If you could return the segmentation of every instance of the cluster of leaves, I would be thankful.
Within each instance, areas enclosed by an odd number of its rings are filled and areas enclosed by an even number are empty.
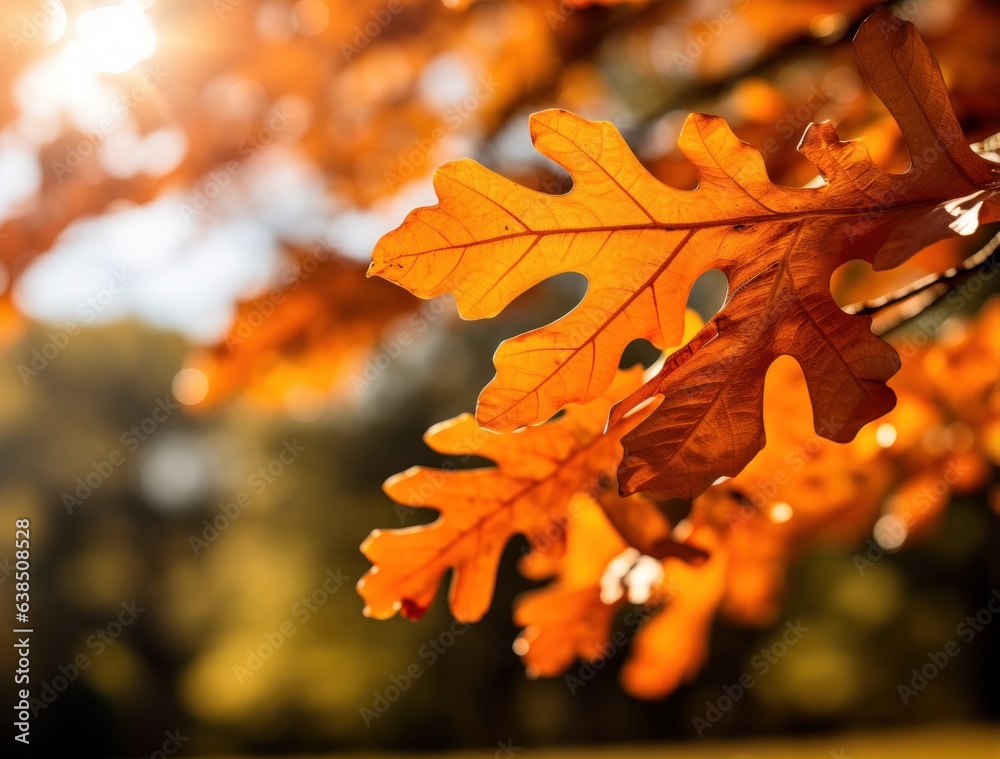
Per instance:
[[[997,354],[996,303],[966,337],[904,358],[872,332],[870,315],[845,313],[833,300],[829,285],[835,269],[856,258],[888,270],[959,229],[997,221],[1000,169],[970,148],[955,117],[939,68],[913,27],[881,8],[861,25],[854,44],[863,75],[898,123],[914,161],[908,172],[893,175],[877,167],[861,142],[841,142],[830,123],[810,124],[798,146],[821,176],[800,190],[771,183],[759,152],[736,138],[722,118],[690,115],[679,137],[680,149],[697,171],[698,189],[679,190],[659,182],[638,162],[614,127],[555,110],[531,117],[535,148],[569,172],[574,188],[562,196],[532,191],[467,160],[443,165],[434,176],[439,205],[418,209],[375,247],[371,271],[426,299],[451,292],[463,318],[492,318],[528,289],[555,274],[577,271],[588,279],[582,303],[563,319],[502,343],[495,357],[497,375],[481,394],[476,412],[433,427],[425,440],[442,454],[491,458],[496,468],[450,471],[416,468],[388,480],[385,491],[401,504],[434,508],[442,515],[429,526],[374,532],[362,549],[375,566],[358,586],[372,617],[420,616],[431,602],[446,571],[453,570],[449,604],[457,619],[473,622],[488,610],[500,555],[514,533],[528,538],[522,569],[530,579],[555,578],[551,584],[520,599],[514,617],[525,629],[515,645],[533,674],[559,674],[576,658],[597,658],[605,651],[616,610],[622,603],[640,604],[638,633],[622,677],[628,691],[648,698],[668,693],[702,666],[710,623],[717,611],[749,624],[773,622],[786,564],[795,549],[820,539],[858,539],[883,507],[907,531],[918,532],[935,518],[953,490],[982,485],[989,465],[976,450],[995,451],[998,363],[982,357]],[[688,293],[696,278],[715,268],[726,274],[730,289],[722,310],[702,326],[684,312]],[[646,373],[617,369],[625,345],[640,337],[659,347],[680,346]],[[686,520],[677,524],[653,498],[694,500]],[[946,380],[973,360],[980,369],[974,384]],[[930,454],[923,439],[931,429],[949,440]]]

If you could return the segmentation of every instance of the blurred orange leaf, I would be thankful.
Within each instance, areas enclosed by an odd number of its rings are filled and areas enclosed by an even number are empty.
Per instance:
[[[281,284],[254,299],[240,303],[235,319],[224,339],[212,349],[194,354],[187,363],[205,373],[209,380],[209,392],[195,409],[209,409],[240,391],[265,404],[285,402],[297,388],[311,388],[324,394],[334,388],[347,389],[347,373],[358,368],[377,346],[379,337],[390,321],[413,308],[413,299],[397,289],[386,286],[372,287],[361,278],[362,265],[324,250],[298,254],[294,267],[287,270]]]

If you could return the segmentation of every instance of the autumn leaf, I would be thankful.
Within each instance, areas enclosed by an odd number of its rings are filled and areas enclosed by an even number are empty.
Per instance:
[[[622,671],[623,686],[632,694],[644,698],[659,698],[690,678],[704,665],[712,622],[726,585],[727,553],[713,526],[701,527],[690,539],[692,543],[708,549],[709,560],[694,565],[671,556],[660,562],[660,578],[636,578],[634,590],[639,598],[629,598],[629,572],[637,568],[638,550],[629,548],[594,500],[586,496],[576,496],[567,526],[567,544],[557,579],[546,587],[521,595],[514,604],[514,622],[523,628],[513,647],[523,660],[529,676],[553,677],[567,671],[576,659],[596,663],[620,652],[625,642],[621,632],[611,636],[615,616],[627,608],[621,619],[626,629],[635,632],[628,661]],[[608,580],[620,576],[627,587],[609,595]],[[571,690],[585,682],[571,672],[566,677]],[[635,507],[644,501],[635,495],[627,500]]]
[[[641,368],[621,372],[604,397],[582,406],[570,406],[562,417],[550,423],[502,435],[479,428],[471,415],[465,414],[431,428],[424,439],[429,446],[440,453],[459,457],[482,456],[495,462],[497,466],[457,471],[416,467],[387,480],[383,489],[399,504],[437,509],[441,516],[429,525],[393,530],[374,530],[362,545],[362,552],[375,565],[357,584],[366,603],[365,614],[377,618],[388,618],[399,612],[416,619],[430,606],[445,571],[454,570],[448,601],[454,617],[462,621],[476,621],[487,611],[492,600],[496,571],[502,552],[513,535],[524,534],[531,545],[561,540],[561,522],[574,495],[599,490],[601,477],[612,475],[621,456],[620,435],[632,427],[641,416],[627,418],[605,435],[605,422],[612,403],[640,385],[642,378]]]
[[[892,339],[907,361],[889,383],[900,401],[891,412],[863,428],[850,444],[835,444],[816,435],[811,417],[802,413],[809,396],[802,370],[789,358],[776,360],[768,375],[764,403],[768,437],[767,444],[738,476],[716,484],[693,501],[690,519],[693,526],[708,525],[723,532],[731,566],[719,612],[725,619],[745,625],[766,625],[776,622],[788,567],[805,551],[819,545],[849,547],[874,539],[873,545],[897,545],[926,536],[954,494],[974,492],[988,482],[988,444],[978,436],[991,425],[990,392],[1000,378],[1000,362],[985,362],[978,373],[963,374],[973,381],[959,382],[950,367],[988,356],[1000,346],[995,327],[999,301],[985,304],[974,326],[952,320],[939,341],[915,353],[905,333]],[[946,388],[951,404],[935,398],[938,388]],[[881,516],[886,518],[872,538],[872,529]],[[863,554],[856,554],[855,562],[864,571]],[[946,412],[949,404],[959,411],[953,415]]]
[[[384,484],[385,491],[401,505],[434,507],[442,515],[430,525],[387,531],[374,530],[361,547],[374,566],[358,584],[369,617],[386,618],[400,611],[407,617],[419,618],[431,604],[445,570],[454,569],[449,602],[455,618],[465,621],[478,620],[490,606],[500,554],[513,534],[525,535],[531,550],[522,557],[519,568],[528,578],[541,579],[560,572],[567,528],[580,498],[596,500],[607,513],[620,537],[658,557],[674,556],[686,561],[701,562],[706,555],[696,547],[678,544],[670,538],[671,525],[653,503],[642,498],[622,499],[616,493],[614,474],[622,454],[619,438],[644,418],[641,409],[606,428],[606,419],[612,404],[642,385],[642,368],[620,371],[604,395],[589,404],[569,407],[560,419],[508,433],[496,433],[480,428],[472,415],[464,414],[430,428],[424,439],[437,452],[466,459],[474,455],[495,461],[497,467],[463,470],[416,467],[393,477]],[[683,339],[689,339],[703,324],[698,314],[686,310]]]
[[[415,303],[408,295],[383,283],[377,288],[368,287],[360,277],[362,266],[356,262],[321,248],[309,252],[298,250],[292,267],[286,269],[280,284],[252,299],[239,304],[236,318],[223,339],[211,349],[194,352],[188,359],[188,366],[204,372],[209,381],[207,395],[192,410],[207,410],[240,392],[260,405],[295,407],[297,393],[324,398],[333,389],[358,392],[368,381],[360,379],[365,360],[377,349],[379,338],[391,321],[412,310]],[[353,382],[346,376],[354,370]]]
[[[949,410],[966,431],[972,431],[972,439],[966,434],[960,449],[981,451],[996,466],[1000,466],[1000,297],[994,296],[985,302],[973,323],[955,322],[946,340],[930,346],[923,357],[922,372],[911,380],[914,392],[938,400],[939,405]]]
[[[600,598],[600,580],[608,563],[626,548],[626,542],[611,525],[603,511],[591,497],[585,494],[576,494],[570,504],[566,530],[566,549],[560,563],[557,580],[540,589],[523,594],[514,602],[514,623],[523,628],[513,648],[522,658],[529,676],[551,677],[561,674],[577,659],[592,660],[599,658],[606,650],[614,617],[619,609],[614,605],[603,603]]]
[[[825,179],[820,186],[792,190],[769,182],[760,152],[738,140],[720,117],[690,115],[679,138],[679,148],[698,170],[699,189],[685,192],[659,183],[643,168],[611,124],[591,122],[564,111],[546,111],[531,118],[531,133],[536,149],[568,170],[575,184],[570,194],[554,196],[527,190],[467,160],[444,165],[434,177],[440,204],[412,212],[402,226],[379,241],[370,270],[425,298],[451,291],[464,318],[493,317],[525,290],[554,275],[573,271],[588,277],[589,289],[578,307],[555,323],[504,342],[496,353],[497,376],[481,394],[476,417],[485,428],[502,431],[545,420],[565,404],[585,402],[606,391],[625,345],[641,337],[661,347],[679,340],[687,292],[700,274],[718,268],[729,278],[730,292],[723,310],[654,379],[620,406],[613,418],[658,394],[666,400],[623,440],[626,452],[618,475],[623,494],[647,490],[663,497],[694,497],[721,475],[736,475],[763,445],[762,399],[765,372],[778,355],[792,355],[804,369],[820,435],[839,442],[851,440],[863,424],[889,411],[895,399],[884,383],[900,366],[894,350],[871,334],[869,317],[845,315],[829,295],[832,271],[850,259],[864,259],[879,268],[892,267],[947,231],[954,214],[979,208],[968,196],[984,197],[1000,178],[996,166],[971,151],[953,114],[938,66],[912,27],[881,8],[862,24],[854,44],[864,75],[896,119],[915,159],[907,174],[889,174],[875,166],[861,142],[840,142],[831,123],[811,124],[798,147]]]
[[[691,679],[703,667],[708,655],[711,629],[718,606],[726,590],[728,562],[728,552],[716,532],[710,528],[704,527],[693,531],[690,540],[706,549],[710,557],[703,565],[695,566],[671,558],[664,562],[664,587],[670,596],[664,608],[642,625],[634,639],[629,658],[621,672],[622,686],[635,696],[643,698],[661,698]]]

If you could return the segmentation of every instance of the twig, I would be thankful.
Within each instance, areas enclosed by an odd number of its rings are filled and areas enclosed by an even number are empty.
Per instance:
[[[883,324],[876,330],[876,334],[883,334],[916,315],[936,301],[950,290],[954,285],[983,270],[997,265],[996,251],[1000,246],[1000,234],[997,234],[981,249],[957,266],[940,273],[931,274],[900,289],[874,299],[848,305],[842,310],[851,315],[875,314],[908,301],[908,307],[904,309],[887,325]]]

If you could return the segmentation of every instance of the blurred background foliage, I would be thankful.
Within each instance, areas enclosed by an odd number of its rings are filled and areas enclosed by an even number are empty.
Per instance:
[[[483,748],[508,740],[525,747],[696,739],[692,721],[773,642],[788,619],[814,628],[711,732],[711,738],[741,738],[932,724],[994,723],[1000,718],[996,627],[988,626],[906,707],[895,689],[1000,587],[996,482],[954,500],[935,531],[860,573],[853,558],[869,547],[809,553],[789,573],[780,623],[756,631],[716,624],[708,664],[695,680],[664,701],[645,703],[624,695],[616,681],[617,654],[574,696],[562,679],[529,681],[512,650],[511,602],[532,585],[513,571],[524,544],[508,547],[491,614],[458,637],[441,602],[418,624],[364,620],[353,585],[368,566],[356,548],[372,528],[420,524],[434,515],[397,509],[378,489],[383,479],[414,464],[442,463],[420,440],[429,425],[473,408],[499,340],[551,320],[580,299],[580,278],[563,277],[538,287],[497,323],[461,323],[449,302],[422,303],[363,274],[372,244],[413,206],[433,202],[429,174],[440,162],[468,155],[529,186],[563,192],[566,177],[530,149],[527,114],[555,106],[614,122],[655,176],[681,187],[696,179],[673,145],[684,116],[691,110],[722,114],[742,138],[762,149],[773,180],[798,186],[816,173],[793,149],[806,123],[831,118],[843,138],[863,136],[879,165],[902,171],[909,161],[898,130],[858,75],[848,40],[873,2],[574,2],[239,0],[100,3],[8,0],[0,11],[7,43],[0,46],[0,448],[0,519],[32,518],[34,674],[50,685],[83,653],[91,664],[41,713],[34,728],[40,749],[78,756],[149,755],[178,729],[187,754]],[[985,0],[906,0],[895,10],[915,22],[941,63],[960,120],[972,141],[1000,131],[1000,6]],[[964,259],[987,235],[938,245],[892,273],[848,265],[834,283],[842,303],[873,296]],[[361,713],[416,662],[423,674],[369,727]],[[720,304],[726,283],[706,277],[691,302],[707,316]],[[102,648],[94,640],[132,600],[145,611]],[[288,622],[295,633],[248,675],[252,656]],[[305,449],[259,490],[255,479],[293,443]],[[330,573],[350,578],[306,615],[301,599],[322,588]],[[218,517],[242,492],[251,499],[232,521]],[[656,358],[648,346],[634,345],[624,363]],[[9,647],[0,658],[5,673],[14,661]],[[231,523],[211,539],[212,520]],[[129,284],[108,289],[123,270]],[[985,293],[963,308],[974,315]]]

